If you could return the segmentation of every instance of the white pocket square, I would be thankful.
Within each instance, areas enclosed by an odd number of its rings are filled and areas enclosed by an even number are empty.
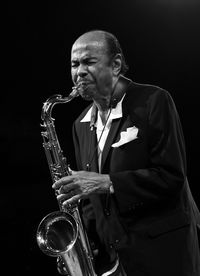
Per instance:
[[[137,129],[134,125],[133,127],[128,127],[126,131],[122,131],[120,134],[120,138],[119,141],[113,144],[112,143],[112,147],[118,147],[135,139],[139,137],[137,137],[138,131],[138,127]]]

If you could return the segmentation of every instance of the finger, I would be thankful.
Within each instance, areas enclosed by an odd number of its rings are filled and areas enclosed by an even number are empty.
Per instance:
[[[57,196],[57,200],[62,202],[70,198],[70,195],[68,194],[61,194]]]
[[[81,176],[85,171],[79,171],[71,170],[72,175],[76,176],[79,175]]]
[[[52,186],[53,189],[58,189],[65,184],[67,184],[73,182],[73,177],[71,176],[68,176],[64,177],[55,182],[54,183]]]
[[[80,195],[76,195],[67,200],[63,201],[63,203],[62,203],[64,207],[69,207],[67,206],[72,205],[76,203],[81,199]]]
[[[57,199],[60,204],[64,204],[62,203],[65,202],[71,199],[71,198],[76,196],[77,195],[72,192],[71,192],[67,194],[61,194],[57,196]]]
[[[65,185],[61,186],[59,190],[59,193],[57,194],[64,194],[62,193],[66,194],[72,192],[76,193],[75,192],[76,189],[77,191],[79,187],[78,184],[77,184],[73,182],[74,183],[72,183]]]
[[[75,175],[77,172],[78,171],[72,170],[70,171],[71,175]]]
[[[61,191],[61,193],[57,195],[57,199],[59,200],[64,198],[68,199],[66,198],[70,198],[78,194],[76,191],[77,190],[72,190],[66,193],[62,193]]]

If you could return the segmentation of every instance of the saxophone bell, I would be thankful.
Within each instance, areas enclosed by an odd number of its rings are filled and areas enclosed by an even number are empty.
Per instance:
[[[74,245],[77,239],[78,231],[78,224],[74,217],[68,213],[59,211],[55,211],[45,216],[40,223],[37,230],[37,243],[42,252],[47,255],[53,257],[57,257],[70,250]]]

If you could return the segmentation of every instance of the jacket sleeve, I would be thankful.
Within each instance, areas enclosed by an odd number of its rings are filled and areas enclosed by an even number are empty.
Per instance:
[[[148,166],[136,170],[122,171],[110,173],[110,177],[113,184],[115,193],[114,195],[118,204],[120,212],[126,212],[141,206],[149,206],[176,199],[181,191],[186,178],[186,164],[184,140],[181,126],[178,114],[173,100],[167,91],[162,90],[161,93],[155,93],[149,97],[146,107],[147,109],[148,124],[147,128],[148,142]]]

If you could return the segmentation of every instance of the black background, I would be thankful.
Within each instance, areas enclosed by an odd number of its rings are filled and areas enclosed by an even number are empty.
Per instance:
[[[57,203],[51,187],[52,184],[45,155],[42,146],[40,119],[42,104],[51,94],[60,93],[66,96],[71,92],[72,83],[70,73],[70,52],[72,43],[80,34],[91,29],[103,29],[113,32],[119,39],[130,68],[126,76],[138,82],[156,84],[168,90],[175,101],[182,123],[186,144],[188,167],[188,176],[192,192],[199,207],[198,194],[199,158],[199,102],[200,24],[200,2],[196,0],[158,0],[146,1],[142,0],[116,1],[58,1],[50,2],[29,0],[25,2],[11,0],[1,6],[2,29],[1,34],[1,52],[2,76],[0,101],[1,177],[1,236],[2,270],[5,269],[4,275],[52,275],[57,275],[55,259],[45,256],[37,246],[35,236],[37,227],[42,218],[48,213],[58,209]],[[59,139],[64,152],[72,168],[74,163],[73,150],[71,131],[72,122],[87,104],[77,97],[73,102],[55,107],[54,112],[55,122]]]

